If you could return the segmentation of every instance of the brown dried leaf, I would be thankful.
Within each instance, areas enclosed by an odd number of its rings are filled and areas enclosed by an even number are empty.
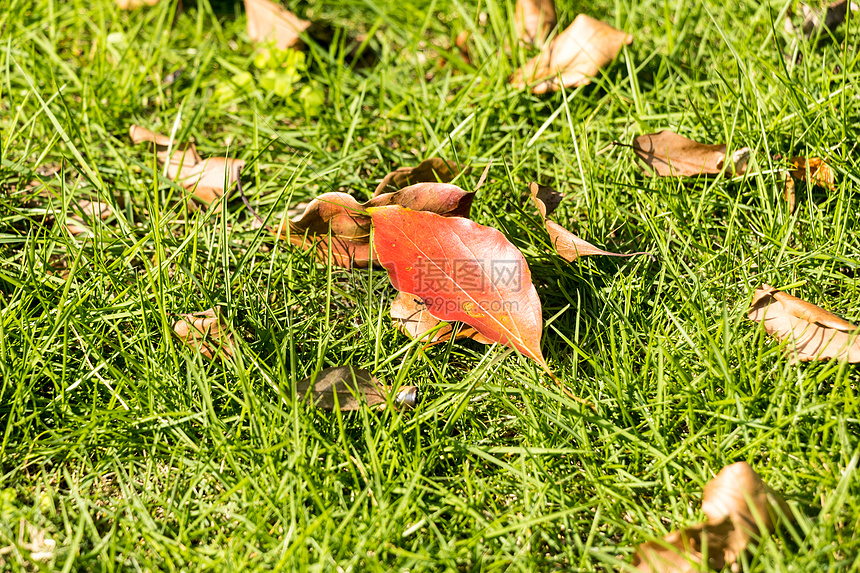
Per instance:
[[[517,0],[515,12],[515,26],[519,39],[529,43],[534,43],[544,41],[557,23],[554,0]]]
[[[623,46],[632,43],[634,37],[581,13],[569,27],[556,37],[541,53],[515,72],[511,79],[512,86],[522,88],[538,80],[546,80],[532,86],[532,93],[539,94],[556,90],[562,87],[576,87],[590,83],[592,77],[596,75],[600,69],[615,59]],[[561,75],[560,82],[557,74]]]
[[[602,250],[575,235],[556,223],[546,218],[548,214],[552,213],[563,198],[563,194],[559,193],[548,187],[532,182],[529,186],[531,197],[543,219],[552,244],[560,256],[570,263],[582,256],[601,255],[626,257],[646,253],[641,252],[626,254],[620,254]]]
[[[851,363],[860,362],[860,328],[817,306],[765,284],[755,292],[748,316],[752,321],[763,322],[766,331],[780,340],[791,340],[788,351],[791,355],[791,362],[832,359],[845,360]]]
[[[347,365],[324,369],[318,373],[299,382],[296,387],[298,396],[302,399],[310,398],[316,407],[327,410],[353,411],[359,409],[362,402],[366,402],[371,407],[385,404],[388,391],[368,370]],[[414,408],[418,400],[417,388],[413,386],[401,387],[393,399],[396,404]]]
[[[117,5],[120,9],[127,10],[133,10],[145,5],[149,6],[153,6],[157,4],[160,0],[117,0]]]
[[[167,175],[187,189],[192,190],[192,196],[209,205],[219,200],[225,193],[225,179],[228,188],[238,181],[240,172],[245,164],[245,160],[221,157],[212,157],[203,161],[193,143],[173,144],[173,151],[168,155],[168,149],[170,145],[170,138],[133,124],[130,128],[130,137],[135,144],[147,141],[152,143],[158,161],[162,164],[168,163]],[[215,208],[216,213],[220,208],[221,202]]]
[[[725,144],[713,145],[704,144],[691,140],[669,130],[664,130],[657,133],[641,135],[634,139],[631,146],[635,154],[660,176],[668,176],[679,177],[683,176],[716,175],[725,171],[729,174],[744,175],[751,151],[748,147],[740,149],[734,153],[728,165],[726,165],[727,148]]]
[[[200,352],[209,359],[214,359],[220,349],[222,357],[233,358],[233,341],[229,329],[220,312],[220,308],[216,307],[205,311],[183,315],[173,326],[174,332],[187,346]]]
[[[793,517],[782,497],[768,487],[747,462],[738,462],[722,469],[717,476],[705,486],[703,498],[703,510],[708,518],[707,522],[669,534],[662,540],[640,544],[632,564],[640,571],[660,573],[691,573],[699,570],[707,546],[708,566],[718,570],[731,563],[735,563],[751,542],[773,532],[780,517]]]
[[[86,221],[91,221],[97,218],[104,220],[108,219],[112,214],[112,210],[109,204],[101,202],[94,202],[86,200],[80,200],[77,204],[80,215],[73,215],[67,219],[67,229],[71,234],[76,236],[91,232]]]
[[[407,186],[419,183],[448,183],[459,173],[456,165],[450,164],[440,157],[435,157],[424,160],[417,167],[401,167],[385,176],[374,191],[373,198],[383,193],[393,192]]]
[[[424,342],[433,343],[439,343],[450,340],[452,333],[456,340],[463,339],[471,339],[482,344],[494,344],[472,327],[464,326],[458,327],[456,323],[444,326],[430,338],[428,332],[437,326],[441,321],[430,314],[425,303],[417,296],[402,292],[399,292],[392,302],[390,314],[396,328],[412,339],[420,339]]]
[[[269,0],[244,0],[247,17],[247,32],[250,39],[255,42],[262,42],[273,36],[278,49],[284,50],[296,44],[299,40],[300,34],[310,26],[310,22],[301,19],[279,5]]]
[[[365,209],[393,205],[399,205],[413,210],[428,211],[448,217],[468,217],[474,193],[468,193],[457,186],[444,183],[418,183],[392,193],[381,194],[362,204],[348,194],[335,192],[322,194],[311,202],[301,217],[282,223],[278,230],[278,235],[285,240],[289,234],[290,242],[304,249],[316,248],[319,260],[325,263],[328,259],[329,247],[329,232],[331,232],[331,255],[333,264],[338,266],[363,268],[376,261],[370,257],[370,234],[371,220]]]
[[[860,10],[860,6],[856,3],[845,0],[840,0],[827,5],[822,22],[822,13],[820,9],[813,8],[801,3],[800,10],[804,18],[802,27],[804,34],[807,38],[820,35],[826,31],[833,32],[845,21],[849,11],[855,11]]]
[[[823,159],[816,157],[804,158],[806,157],[794,157],[791,161],[793,169],[789,172],[793,178],[826,188],[830,190],[835,190],[833,169]]]
[[[787,171],[784,175],[784,185],[783,196],[788,204],[789,213],[793,213],[796,205],[796,192],[794,179]]]

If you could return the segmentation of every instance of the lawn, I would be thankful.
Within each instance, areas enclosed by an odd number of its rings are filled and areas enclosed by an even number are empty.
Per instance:
[[[510,0],[289,1],[290,10],[313,22],[301,52],[280,52],[249,40],[241,1],[187,0],[176,18],[176,0],[122,12],[112,0],[6,0],[0,18],[0,565],[4,570],[183,571],[200,570],[441,571],[628,570],[637,545],[701,521],[702,488],[722,467],[744,460],[789,502],[793,519],[740,558],[741,571],[856,571],[860,566],[860,373],[856,365],[830,361],[791,364],[785,347],[746,316],[755,289],[766,283],[860,323],[859,26],[854,18],[816,41],[784,27],[794,1],[560,1],[557,7],[560,30],[584,12],[635,37],[590,84],[540,96],[511,86],[507,78],[533,53],[516,39]],[[128,138],[133,124],[194,143],[202,155],[239,157],[246,162],[241,181],[249,205],[272,225],[321,193],[340,190],[366,202],[385,173],[439,155],[461,168],[455,184],[473,191],[485,167],[493,162],[472,206],[472,220],[499,230],[523,253],[542,304],[544,357],[566,392],[534,361],[506,347],[465,340],[425,347],[396,330],[388,313],[395,291],[382,267],[348,270],[322,261],[262,228],[236,192],[221,210],[190,208],[185,188],[165,176],[149,148]],[[636,136],[665,129],[699,141],[753,149],[745,175],[691,178],[650,177],[627,146]],[[348,364],[367,369],[388,386],[417,385],[423,397],[418,407],[328,412],[296,398],[296,383],[323,368]],[[646,251],[653,256],[584,257],[570,263],[557,256],[528,195],[533,180],[567,195],[552,218],[596,246],[619,253]],[[210,360],[171,333],[178,316],[219,306],[235,342],[233,359]],[[784,172],[793,156],[824,157],[836,173],[833,189],[797,182],[795,210],[783,199]],[[112,215],[88,220],[89,232],[72,235],[66,225],[83,199],[110,203]],[[454,39],[469,31],[466,59]]]

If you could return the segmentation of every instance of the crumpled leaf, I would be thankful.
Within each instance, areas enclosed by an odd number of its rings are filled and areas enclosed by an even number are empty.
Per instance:
[[[455,164],[446,162],[443,158],[435,157],[424,160],[417,167],[401,167],[385,176],[374,191],[373,198],[383,193],[393,192],[407,186],[423,182],[432,183],[448,183],[457,175],[458,170]]]
[[[622,254],[601,250],[590,243],[580,238],[561,226],[547,218],[555,209],[563,198],[563,194],[559,193],[548,187],[532,182],[529,187],[532,199],[543,219],[553,245],[560,256],[570,263],[582,256],[601,255],[626,257],[648,253],[641,252]]]
[[[370,407],[386,403],[386,396],[390,391],[379,382],[368,370],[347,365],[323,369],[318,373],[297,383],[296,390],[300,399],[310,399],[316,407],[327,410],[353,411],[358,410],[364,401]],[[410,408],[414,407],[418,401],[418,391],[416,386],[402,386],[393,398],[394,403]]]
[[[800,10],[804,20],[802,29],[806,38],[817,36],[827,31],[833,32],[845,21],[849,11],[858,11],[860,8],[857,3],[846,0],[840,0],[827,5],[822,18],[822,10],[803,4],[800,5]]]
[[[539,94],[557,90],[561,87],[576,87],[590,83],[591,79],[602,68],[615,59],[623,46],[632,44],[633,36],[618,30],[602,22],[580,13],[569,27],[551,41],[541,53],[515,72],[511,79],[512,86],[522,88],[538,80],[544,80],[532,87],[532,93]],[[558,73],[562,77],[559,83]]]
[[[651,541],[640,545],[634,558],[633,565],[640,571],[660,573],[691,573],[699,571],[707,546],[708,566],[719,571],[727,564],[734,564],[747,548],[749,543],[773,532],[780,517],[793,518],[790,510],[782,497],[766,485],[747,462],[738,462],[722,469],[719,474],[704,487],[702,508],[709,521],[670,534],[658,541]]]
[[[543,41],[549,34],[557,23],[554,0],[517,0],[514,23],[519,38],[525,42],[532,43]]]
[[[456,340],[471,339],[482,344],[491,344],[494,342],[485,337],[471,327],[459,327],[456,323],[444,326],[431,337],[428,333],[438,325],[441,321],[430,314],[424,301],[417,297],[407,293],[399,292],[392,302],[390,314],[396,328],[413,339],[420,339],[425,342],[432,343],[439,343],[449,340],[453,334]]]
[[[220,309],[217,307],[200,312],[181,315],[180,320],[176,321],[173,326],[174,332],[182,342],[191,348],[198,351],[209,359],[214,359],[218,354],[219,349],[221,355],[228,358],[232,358],[234,352],[233,347],[233,340],[228,327],[221,314]]]
[[[77,236],[83,234],[92,234],[87,222],[97,219],[107,220],[113,213],[110,205],[103,202],[97,202],[86,200],[77,201],[77,207],[75,210],[81,213],[78,215],[73,215],[67,218],[67,229],[72,235]]]
[[[167,176],[192,191],[193,197],[208,205],[219,200],[225,194],[225,173],[228,186],[232,186],[238,180],[240,171],[245,165],[245,160],[221,157],[212,157],[204,161],[197,152],[193,143],[174,144],[168,157],[170,138],[133,124],[130,128],[130,136],[134,144],[147,141],[152,143],[158,161],[162,164],[168,163]],[[214,211],[219,211],[222,204],[218,203]]]
[[[727,148],[725,144],[713,145],[703,144],[689,139],[669,130],[664,130],[660,132],[641,135],[634,139],[631,146],[635,154],[660,176],[668,176],[679,177],[683,176],[716,175],[725,172],[729,175],[743,175],[746,169],[751,150],[745,147],[734,152],[727,166],[726,163]]]
[[[534,360],[549,372],[540,348],[542,329],[541,305],[526,262],[521,253],[497,230],[460,217],[443,217],[433,213],[406,209],[399,206],[369,208],[374,223],[374,246],[381,264],[388,270],[391,283],[398,291],[414,295],[425,302],[429,314],[440,320],[464,322],[488,339],[516,349]]]
[[[826,360],[834,358],[852,363],[860,362],[860,328],[817,306],[765,284],[755,292],[748,316],[752,321],[763,322],[766,331],[781,341],[790,340],[787,350],[790,354],[792,363],[797,361]]]
[[[474,195],[454,185],[443,183],[418,183],[392,193],[381,194],[362,204],[350,195],[336,192],[326,193],[313,200],[299,218],[283,222],[278,231],[279,236],[285,240],[289,234],[290,242],[305,249],[316,248],[319,260],[325,263],[328,259],[329,247],[329,232],[331,232],[331,251],[332,263],[337,266],[363,268],[376,261],[370,255],[370,238],[371,218],[367,212],[368,208],[392,205],[399,205],[415,210],[428,211],[448,217],[468,217]]]
[[[834,181],[835,179],[833,170],[824,160],[818,157],[813,157],[807,158],[798,156],[791,159],[791,163],[793,168],[790,172],[791,176],[795,179],[813,184],[831,190],[835,190]]]
[[[310,26],[310,22],[301,19],[279,5],[269,0],[244,0],[247,18],[247,32],[250,39],[255,42],[263,42],[273,36],[278,49],[284,50],[296,44],[299,40],[301,33]]]

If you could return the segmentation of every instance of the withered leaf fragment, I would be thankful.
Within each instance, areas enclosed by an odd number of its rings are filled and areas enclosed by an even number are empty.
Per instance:
[[[755,292],[748,316],[752,321],[763,322],[766,331],[781,341],[790,340],[787,350],[791,356],[791,362],[802,361],[838,359],[853,363],[860,362],[860,328],[817,306],[765,284]]]
[[[748,147],[736,151],[726,164],[727,148],[725,144],[712,145],[704,144],[689,139],[669,130],[664,130],[660,132],[641,135],[634,139],[631,146],[636,155],[660,176],[680,177],[684,176],[715,175],[725,172],[729,175],[741,175],[745,172],[751,151]]]
[[[253,42],[263,42],[273,36],[278,49],[284,50],[296,44],[299,40],[300,34],[309,27],[310,22],[301,19],[279,5],[269,0],[244,0],[247,18],[247,34]]]
[[[532,87],[532,92],[536,94],[555,91],[562,87],[576,87],[590,83],[592,78],[605,66],[615,59],[623,46],[631,44],[634,37],[581,13],[569,27],[551,41],[540,54],[532,59],[512,75],[511,82],[514,87],[522,88],[539,80],[544,80]]]
[[[216,201],[225,194],[225,178],[229,187],[238,180],[240,172],[246,162],[242,160],[222,157],[212,157],[204,161],[198,153],[194,144],[187,143],[170,145],[170,138],[133,124],[130,128],[130,136],[134,144],[148,141],[152,143],[158,161],[162,164],[168,163],[167,173],[169,178],[176,179],[179,184],[192,191],[193,197],[208,205]],[[219,211],[221,203],[214,209]],[[168,149],[172,149],[169,155]]]
[[[602,250],[575,235],[560,225],[547,218],[555,209],[563,198],[562,194],[555,191],[551,188],[532,182],[529,186],[532,200],[543,218],[546,229],[549,233],[552,244],[560,256],[570,263],[582,256],[599,255],[626,257],[646,253],[640,252],[625,254],[620,254]]]
[[[835,189],[834,182],[835,178],[832,168],[822,159],[818,157],[795,157],[791,159],[792,170],[790,172],[792,177],[798,180],[803,181],[831,190]]]
[[[401,167],[385,176],[374,191],[373,198],[383,193],[393,192],[407,186],[419,183],[448,183],[459,173],[455,164],[446,162],[443,158],[435,157],[424,160],[417,167]]]
[[[221,355],[231,359],[233,355],[233,341],[228,326],[221,315],[220,308],[216,307],[205,311],[181,315],[180,320],[176,321],[173,326],[174,332],[182,342],[191,348],[197,350],[209,359],[214,359],[220,350]]]
[[[325,369],[297,383],[296,390],[300,399],[310,399],[316,407],[327,410],[353,411],[359,409],[362,402],[366,402],[371,407],[386,403],[386,395],[390,392],[367,370],[348,365]],[[394,403],[411,408],[417,404],[418,392],[415,386],[402,386],[393,398]]]
[[[77,206],[74,210],[81,214],[73,215],[67,219],[67,230],[74,236],[91,233],[87,223],[96,219],[105,220],[109,218],[112,214],[112,210],[109,204],[102,202],[97,202],[86,200],[77,201]]]
[[[396,328],[412,339],[420,339],[425,342],[432,343],[439,343],[449,340],[453,334],[455,339],[471,339],[482,344],[493,344],[493,342],[479,333],[473,327],[460,326],[456,323],[446,325],[439,330],[430,338],[429,331],[435,328],[441,321],[430,314],[425,303],[417,296],[400,291],[392,302],[390,314]]]
[[[826,31],[833,32],[845,21],[849,11],[858,11],[860,8],[857,3],[846,0],[829,3],[826,8],[823,15],[823,20],[821,10],[801,3],[800,10],[804,20],[802,27],[805,37],[810,38],[826,32]]]
[[[327,262],[329,254],[329,231],[331,234],[331,253],[332,263],[337,266],[363,268],[375,261],[375,255],[371,260],[370,245],[371,219],[366,210],[371,207],[398,205],[417,211],[428,211],[448,217],[468,217],[475,193],[469,193],[454,185],[443,183],[418,183],[391,193],[383,193],[362,204],[350,195],[337,192],[326,193],[313,200],[299,218],[283,222],[278,231],[280,237],[286,239],[288,235],[290,242],[304,249],[315,248],[320,262]]]
[[[544,41],[557,23],[554,0],[517,0],[514,23],[518,37],[529,44]]]
[[[133,10],[145,5],[149,6],[153,6],[157,4],[160,0],[117,0],[117,5],[120,9],[127,10]]]
[[[709,521],[670,534],[658,541],[651,541],[640,545],[632,563],[639,571],[659,573],[692,573],[700,571],[700,566],[707,552],[709,567],[720,571],[726,564],[734,564],[752,541],[756,541],[774,531],[780,517],[793,518],[790,510],[781,497],[764,483],[755,471],[745,462],[739,462],[724,468],[704,489],[702,507]]]

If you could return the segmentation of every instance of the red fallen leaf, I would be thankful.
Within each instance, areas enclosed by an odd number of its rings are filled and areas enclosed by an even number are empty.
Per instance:
[[[528,62],[511,77],[511,84],[517,88],[522,88],[536,80],[547,80],[533,86],[532,93],[539,94],[557,90],[561,87],[576,87],[588,84],[600,69],[615,59],[623,46],[632,44],[633,36],[618,30],[602,22],[580,13],[569,27],[560,34],[537,56]],[[558,79],[556,74],[561,74],[561,85]]]
[[[547,216],[555,209],[564,196],[548,187],[532,182],[529,187],[532,199],[541,214],[550,237],[552,244],[560,256],[570,263],[582,256],[599,255],[626,257],[648,253],[641,252],[622,254],[601,250],[590,243],[580,238],[563,227],[548,219]]]
[[[515,24],[518,37],[525,42],[532,43],[543,41],[557,24],[554,0],[517,0],[515,11]]]
[[[296,44],[302,32],[309,27],[310,22],[301,19],[279,5],[268,0],[244,0],[247,17],[247,33],[251,40],[257,42],[263,42],[273,35],[278,49],[284,50]]]
[[[429,212],[415,211],[397,206],[368,208],[374,223],[374,246],[380,262],[389,272],[389,278],[396,289],[416,296],[424,301],[430,314],[440,320],[465,322],[488,339],[514,348],[533,359],[549,372],[540,348],[542,329],[541,305],[524,257],[499,231],[460,217],[447,218]]]
[[[243,160],[221,157],[212,157],[204,161],[197,152],[193,143],[174,143],[172,153],[168,154],[170,146],[170,138],[133,124],[130,128],[130,136],[134,144],[148,141],[152,143],[158,160],[161,164],[168,163],[167,176],[192,191],[192,196],[208,205],[217,201],[225,192],[225,174],[228,186],[238,181],[240,171],[245,164]],[[221,203],[217,204],[215,211],[220,210]]]
[[[411,294],[399,292],[392,302],[390,314],[396,328],[413,339],[419,339],[432,344],[439,343],[449,340],[453,335],[455,339],[471,339],[482,344],[493,344],[493,341],[486,338],[471,327],[465,328],[460,328],[455,324],[449,324],[441,328],[428,340],[429,336],[427,333],[436,327],[441,321],[430,314],[424,301]]]
[[[338,266],[364,268],[372,262],[370,254],[370,237],[371,219],[367,212],[368,208],[392,205],[400,205],[412,209],[437,213],[444,216],[459,217],[468,217],[474,193],[469,193],[454,185],[439,183],[419,183],[392,193],[380,194],[362,205],[349,194],[333,192],[324,194],[313,200],[299,219],[283,222],[277,231],[279,236],[302,248],[316,248],[319,260],[325,263],[328,259],[329,247],[329,232],[331,232],[331,251],[332,263]]]
[[[373,198],[385,192],[394,192],[406,186],[423,182],[434,183],[438,182],[447,183],[451,181],[458,172],[456,165],[447,163],[444,159],[437,157],[424,160],[417,167],[401,167],[385,176],[374,191]]]

